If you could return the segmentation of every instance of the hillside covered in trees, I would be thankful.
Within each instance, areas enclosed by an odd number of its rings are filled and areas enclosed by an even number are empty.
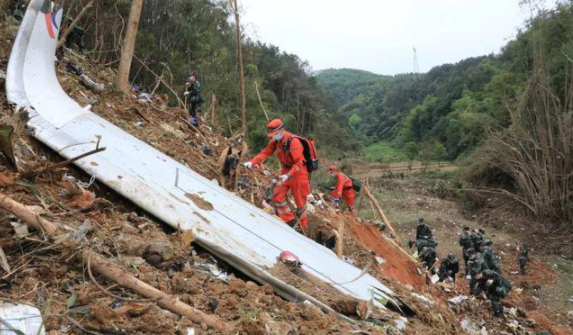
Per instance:
[[[317,73],[317,82],[333,96],[341,113],[349,118],[349,125],[368,138],[370,142],[391,141],[395,147],[404,147],[408,142],[417,143],[437,140],[446,150],[448,159],[454,159],[474,151],[486,138],[486,132],[508,128],[512,123],[512,113],[517,109],[527,83],[533,72],[536,56],[546,70],[551,84],[558,92],[563,93],[570,70],[573,51],[573,13],[571,2],[567,1],[558,6],[555,10],[542,12],[526,23],[525,27],[497,54],[465,59],[455,64],[446,64],[434,67],[426,73],[415,74],[411,73],[392,76],[377,75],[366,71],[347,69],[329,69]]]

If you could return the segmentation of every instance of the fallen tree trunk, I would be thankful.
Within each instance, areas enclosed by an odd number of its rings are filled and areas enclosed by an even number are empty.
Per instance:
[[[205,324],[214,329],[222,331],[232,329],[231,325],[222,321],[215,316],[205,314],[205,313],[179,301],[174,297],[163,292],[151,286],[136,278],[129,273],[112,262],[107,260],[103,256],[85,249],[82,255],[86,264],[90,259],[91,268],[107,278],[117,283],[121,286],[132,290],[142,296],[151,299],[160,306],[172,312],[187,318],[196,323],[201,324]],[[41,217],[37,214],[33,212],[25,205],[20,203],[1,193],[0,194],[0,206],[21,219],[28,225],[43,233],[45,237],[53,241],[59,239],[64,238],[66,234],[64,227],[51,222]]]
[[[84,260],[90,259],[90,264],[92,269],[123,287],[128,288],[144,297],[151,299],[163,308],[177,314],[185,317],[198,324],[205,324],[217,330],[231,330],[231,326],[215,316],[206,314],[190,306],[134,277],[127,271],[119,267],[98,254],[84,249],[83,254]]]
[[[374,207],[375,207],[382,218],[384,222],[386,227],[389,231],[392,237],[399,243],[400,243],[400,241],[392,226],[386,217],[383,210],[378,202],[372,194],[369,188],[369,182],[367,178],[364,187],[363,186],[364,193],[371,201]]]

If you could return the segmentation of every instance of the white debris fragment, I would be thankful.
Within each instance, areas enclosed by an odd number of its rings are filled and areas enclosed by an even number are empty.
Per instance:
[[[395,324],[397,329],[401,331],[405,329],[406,327],[406,323],[409,321],[404,317],[399,317],[399,318],[395,320]]]
[[[16,237],[20,239],[21,239],[29,235],[29,233],[27,225],[21,223],[16,221],[11,222],[11,224],[14,229]]]
[[[460,295],[458,296],[457,296],[448,300],[448,302],[453,303],[451,304],[457,305],[468,299],[468,296]]]
[[[485,327],[479,328],[472,320],[468,318],[464,318],[460,323],[462,330],[468,334],[471,335],[487,335],[488,333],[486,328]]]
[[[2,302],[0,305],[0,319],[3,320],[0,324],[0,334],[8,334],[12,333],[16,334],[33,335],[45,335],[45,331],[43,325],[43,320],[40,311],[36,308],[28,305],[7,303]]]
[[[434,305],[435,303],[433,300],[427,297],[417,293],[413,292],[411,292],[411,295],[421,301],[427,304],[428,305]]]

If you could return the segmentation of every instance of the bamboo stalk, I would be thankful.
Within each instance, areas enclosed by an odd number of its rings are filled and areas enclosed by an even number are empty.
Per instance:
[[[241,112],[242,128],[242,132],[246,137],[247,132],[246,109],[246,96],[245,87],[244,70],[242,50],[242,43],[240,21],[239,10],[237,0],[229,0],[231,7],[234,12],[236,27],[236,35],[237,51],[239,74],[239,79],[241,98]]]
[[[370,191],[369,187],[369,183],[368,179],[366,179],[365,184],[363,188],[365,194],[371,201],[374,207],[375,207],[382,218],[385,224],[391,235],[397,242],[401,244],[400,240],[392,226],[386,217],[382,208],[379,203],[375,198]]]
[[[265,108],[262,100],[261,97],[259,90],[257,81],[255,81],[255,87],[257,95],[262,111],[263,111],[267,121],[269,121],[269,117]]]

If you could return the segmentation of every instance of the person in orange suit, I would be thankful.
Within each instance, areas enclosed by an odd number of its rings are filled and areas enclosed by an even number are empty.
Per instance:
[[[306,215],[306,208],[307,196],[311,193],[309,173],[305,164],[303,152],[303,146],[300,140],[291,133],[285,130],[283,122],[279,119],[273,119],[268,124],[268,135],[271,139],[266,148],[250,161],[243,163],[243,167],[250,168],[254,165],[260,164],[275,152],[282,168],[281,174],[277,183],[274,188],[273,197],[274,206],[279,217],[290,226],[295,228],[298,218],[302,229],[306,229],[308,223],[308,219]],[[296,213],[293,213],[289,205],[287,195],[290,190],[296,205]]]
[[[340,204],[340,199],[343,199],[352,215],[356,215],[355,208],[355,191],[353,187],[353,183],[352,179],[343,173],[336,165],[332,164],[329,168],[329,173],[332,177],[337,179],[337,183],[332,192],[333,200],[334,204],[338,207]]]

